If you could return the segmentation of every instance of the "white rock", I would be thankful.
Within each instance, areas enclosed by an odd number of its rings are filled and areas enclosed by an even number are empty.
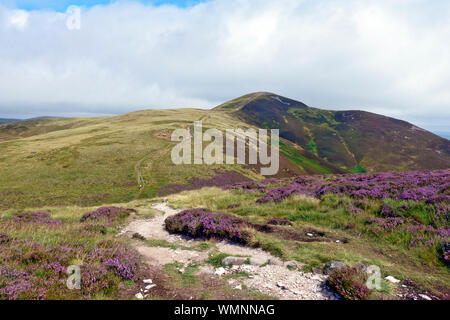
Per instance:
[[[424,294],[419,294],[420,297],[426,300],[431,300],[433,299],[428,296]]]
[[[226,273],[226,271],[223,267],[219,267],[221,268],[217,268],[215,271],[215,274],[220,276]]]
[[[252,258],[249,258],[249,264],[254,266],[258,266],[265,265],[267,262],[267,260],[263,258],[254,257],[250,257]]]
[[[142,281],[146,284],[150,284],[153,283],[152,280],[153,279],[146,279]]]
[[[157,284],[151,284],[153,285],[149,285],[144,288],[147,290],[147,291],[157,286],[155,285]]]
[[[281,282],[277,282],[277,286],[282,289],[285,290],[283,289],[287,289],[285,285]]]
[[[239,268],[242,270],[242,271],[250,273],[255,272],[256,268],[255,266],[248,265],[244,265]]]
[[[249,258],[239,257],[228,256],[222,260],[222,264],[228,266],[241,265],[245,264],[245,263],[248,259]]]
[[[313,234],[311,233],[307,233],[307,236],[312,237],[313,237]]]
[[[137,293],[135,296],[136,298],[141,300],[144,299],[144,295],[143,297],[142,293]]]
[[[240,290],[242,290],[242,285],[239,285],[235,287],[235,289]]]
[[[392,276],[388,276],[384,278],[386,279],[384,280],[386,280],[392,283],[398,283],[401,281]]]
[[[272,258],[270,259],[269,259],[268,263],[270,264],[268,265],[283,266],[283,262],[280,260],[276,258]]]
[[[290,268],[298,268],[298,266],[296,262],[294,261],[287,261],[289,262],[285,262],[284,265],[285,267]]]

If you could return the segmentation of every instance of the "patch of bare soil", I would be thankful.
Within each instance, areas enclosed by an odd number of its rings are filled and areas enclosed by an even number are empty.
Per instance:
[[[293,229],[288,226],[284,225],[276,225],[273,223],[269,223],[265,224],[249,224],[251,227],[260,232],[266,233],[278,238],[283,239],[304,242],[337,242],[346,243],[349,241],[346,239],[341,239],[333,238],[328,236],[324,233],[313,229],[307,229],[302,232]]]
[[[151,247],[143,245],[136,246],[136,250],[144,257],[146,262],[150,265],[157,266],[165,265],[170,263],[177,262],[187,265],[194,263],[201,263],[206,260],[208,256],[207,252],[194,251],[190,250],[174,250],[170,248],[160,247]]]
[[[173,285],[174,280],[170,274],[166,272],[163,268],[159,268],[154,266],[144,266],[133,280],[136,285],[132,287],[123,284],[120,290],[119,300],[125,300],[136,299],[136,294],[140,292],[145,299],[183,300],[199,300],[203,299],[216,300],[253,300],[258,298],[258,296],[247,291],[234,290],[229,288],[225,280],[212,275],[204,274],[199,274],[197,284],[187,287],[178,287]]]
[[[167,140],[171,140],[171,134],[168,132],[157,132],[153,134],[155,137]]]

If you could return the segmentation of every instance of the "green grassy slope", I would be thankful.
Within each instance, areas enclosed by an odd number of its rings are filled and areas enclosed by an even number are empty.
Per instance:
[[[450,167],[450,141],[433,134],[404,121],[399,120],[363,111],[335,111],[325,110],[309,107],[302,103],[270,93],[261,92],[244,96],[219,106],[215,109],[227,113],[231,113],[242,121],[266,128],[280,128],[280,136],[295,143],[304,149],[326,161],[347,170],[370,171],[380,171],[426,169],[442,169]]]
[[[193,176],[204,176],[210,174],[217,167],[211,166],[176,166],[169,161],[171,148],[170,134],[173,129],[186,127],[196,120],[207,115],[207,111],[187,109],[185,110],[143,111],[110,118],[80,119],[55,119],[35,120],[17,124],[0,126],[0,130],[7,141],[0,142],[0,206],[4,208],[68,204],[87,205],[131,200],[141,192],[143,196],[154,196],[159,187],[166,184],[183,182],[187,178]],[[144,181],[146,186],[140,191],[138,184],[138,173]],[[156,134],[165,132],[169,138]],[[225,126],[227,122],[226,117],[221,117]]]
[[[262,178],[259,174],[260,166],[222,165],[174,165],[170,158],[172,148],[177,143],[169,141],[173,129],[190,127],[197,120],[202,120],[204,129],[215,128],[222,130],[230,128],[249,128],[249,126],[222,112],[192,109],[177,109],[175,110],[150,110],[131,113],[114,117],[90,118],[38,119],[9,124],[0,125],[0,208],[38,207],[44,205],[92,205],[127,201],[138,198],[146,198],[155,196],[161,187],[172,184],[185,184],[191,177],[209,178],[217,171],[235,171],[254,179]],[[282,151],[280,176],[286,176],[327,172],[339,172],[338,168],[328,167],[326,163],[318,166],[314,157],[294,146],[288,146],[304,160],[300,162],[291,156],[284,156]]]

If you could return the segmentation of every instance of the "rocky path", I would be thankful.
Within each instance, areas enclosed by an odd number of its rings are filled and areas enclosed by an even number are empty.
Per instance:
[[[278,258],[258,248],[250,248],[222,241],[214,243],[215,250],[231,255],[224,260],[228,266],[224,268],[215,268],[204,261],[208,259],[208,251],[198,251],[198,241],[178,235],[171,234],[165,229],[164,222],[166,218],[179,212],[169,207],[167,203],[158,203],[151,206],[163,213],[149,219],[133,221],[122,230],[119,235],[133,237],[139,236],[154,243],[150,246],[141,241],[135,241],[135,247],[144,258],[147,264],[160,267],[170,263],[177,262],[187,266],[193,263],[200,264],[199,272],[221,278],[228,278],[228,284],[233,288],[239,290],[246,287],[264,294],[279,297],[280,299],[299,300],[307,299],[313,300],[338,299],[325,285],[326,276],[301,272],[297,269],[302,266],[294,262],[285,263]],[[236,273],[248,275],[246,277],[232,277]],[[136,297],[140,298],[144,297],[143,292],[138,292]],[[178,247],[183,249],[174,249]],[[184,268],[179,271],[183,272]]]

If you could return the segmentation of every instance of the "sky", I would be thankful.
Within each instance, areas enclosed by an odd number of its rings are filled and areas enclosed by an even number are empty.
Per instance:
[[[107,5],[119,1],[109,0],[5,0],[1,1],[3,5],[11,8],[15,8],[25,10],[52,10],[60,12],[65,12],[69,6],[75,5],[76,6],[82,6],[86,8],[90,8],[97,5]],[[173,5],[184,8],[206,1],[207,0],[143,0],[138,3],[154,5],[154,6],[158,6],[166,4]],[[125,3],[131,1],[121,1],[121,2]]]
[[[268,91],[301,101],[313,107],[336,110],[360,109],[406,120],[432,131],[450,135],[450,0],[221,0],[198,1],[192,0],[149,0],[145,1],[75,0],[0,0],[0,118],[24,118],[47,115],[56,116],[98,116],[119,114],[142,109],[185,107],[211,108],[223,102],[251,92]],[[80,6],[79,21],[74,10],[65,11],[72,5]]]

